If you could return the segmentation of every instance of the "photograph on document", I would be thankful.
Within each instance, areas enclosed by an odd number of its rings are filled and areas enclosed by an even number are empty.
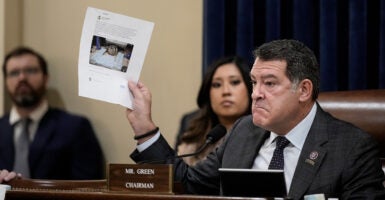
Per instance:
[[[125,73],[127,70],[133,49],[134,45],[128,43],[122,42],[99,36],[94,35],[92,40],[92,44],[90,50],[90,56],[89,63],[95,65],[103,67],[114,70],[120,71]]]

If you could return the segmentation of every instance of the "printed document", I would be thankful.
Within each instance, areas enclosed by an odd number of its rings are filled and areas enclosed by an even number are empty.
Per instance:
[[[128,80],[136,82],[138,81],[153,29],[155,23],[95,8],[89,7],[87,10],[84,22],[80,44],[78,64],[79,96],[85,97],[121,105],[132,109],[132,95],[127,86]]]

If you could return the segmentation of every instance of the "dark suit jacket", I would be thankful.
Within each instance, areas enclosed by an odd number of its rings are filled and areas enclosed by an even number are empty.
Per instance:
[[[378,156],[377,144],[369,135],[352,125],[334,118],[322,110],[318,104],[316,116],[307,137],[298,161],[288,196],[294,199],[302,199],[304,195],[323,193],[327,197],[338,197],[342,199],[385,199],[383,182],[384,176]],[[211,194],[218,195],[220,190],[218,168],[251,168],[261,146],[269,135],[269,132],[253,125],[251,116],[246,116],[237,122],[223,144],[209,155],[207,159],[199,163],[194,167],[188,167],[179,159],[167,159],[175,155],[162,136],[157,142],[141,153],[135,151],[131,156],[132,160],[139,161],[163,158],[168,162],[174,160],[175,179],[183,183],[187,192],[198,194]],[[317,152],[319,156],[315,159],[309,158],[312,152]]]
[[[66,179],[70,180],[83,179],[101,179],[104,175],[104,160],[101,148],[90,123],[86,118],[79,116],[70,114],[58,109],[50,108],[40,121],[35,137],[30,146],[29,155],[29,162],[31,174],[31,178],[38,179]],[[0,169],[12,170],[13,168],[15,154],[14,150],[13,133],[13,128],[9,123],[9,113],[0,119]]]

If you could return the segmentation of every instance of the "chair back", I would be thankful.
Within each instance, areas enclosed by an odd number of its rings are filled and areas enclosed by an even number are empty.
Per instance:
[[[323,109],[331,114],[335,117],[342,120],[347,121],[359,127],[374,137],[379,142],[380,154],[381,158],[385,158],[385,90],[381,89],[376,90],[361,90],[345,91],[325,92],[321,92],[319,96],[318,101]]]

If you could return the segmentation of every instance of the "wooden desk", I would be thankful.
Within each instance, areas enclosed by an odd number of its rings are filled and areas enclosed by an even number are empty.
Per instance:
[[[23,200],[28,199],[32,200],[36,199],[43,200],[47,199],[52,200],[115,200],[176,200],[235,200],[258,199],[262,198],[253,198],[231,197],[209,196],[188,195],[184,195],[146,194],[132,194],[112,192],[94,192],[80,191],[58,190],[33,190],[13,190],[7,191],[5,200]]]
[[[14,179],[8,183],[13,188],[7,191],[5,198],[7,200],[23,200],[28,199],[33,200],[37,199],[42,200],[87,200],[135,200],[180,200],[235,200],[258,199],[265,199],[263,198],[254,198],[232,197],[213,196],[193,195],[189,195],[183,194],[181,183],[174,183],[174,194],[133,193],[114,191],[109,191],[107,185],[107,179],[99,180],[85,180],[81,181],[59,180],[48,180],[26,179]]]

